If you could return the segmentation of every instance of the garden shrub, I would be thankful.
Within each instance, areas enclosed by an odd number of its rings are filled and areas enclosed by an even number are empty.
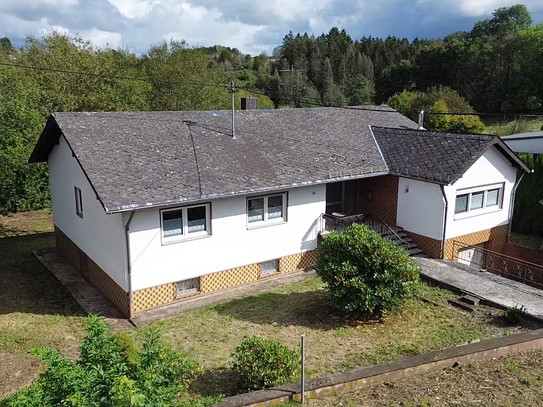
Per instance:
[[[332,232],[324,238],[319,248],[317,263],[317,273],[325,284],[331,306],[348,314],[369,315],[379,315],[384,311],[395,313],[399,312],[406,301],[415,298],[420,286],[419,268],[404,249],[399,247],[365,225],[354,224],[341,233]]]
[[[87,328],[87,333],[80,346],[80,358],[74,361],[60,356],[57,350],[41,347],[30,351],[31,355],[41,358],[46,363],[46,368],[30,386],[4,399],[0,405],[14,407],[85,406],[112,406],[116,407],[141,406],[168,406],[177,405],[179,398],[185,394],[188,386],[202,370],[201,366],[173,349],[162,340],[157,330],[149,330],[145,333],[142,348],[137,348],[129,336],[124,334],[113,334],[105,324],[97,316],[89,316],[90,322]]]
[[[518,307],[519,306],[514,306],[508,308],[504,310],[503,315],[504,319],[510,324],[513,325],[517,325],[521,323],[523,318],[527,315],[526,310],[524,306]]]
[[[242,386],[246,389],[254,390],[277,386],[287,383],[299,372],[301,360],[300,353],[274,340],[251,336],[243,340],[236,348],[232,355],[234,359],[233,370],[239,374]]]

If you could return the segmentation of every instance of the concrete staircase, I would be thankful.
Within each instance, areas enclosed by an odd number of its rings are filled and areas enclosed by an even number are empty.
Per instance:
[[[400,237],[405,244],[404,249],[406,249],[411,257],[420,257],[424,256],[422,251],[412,240],[402,228],[394,227],[390,227],[395,233],[397,237]],[[394,234],[389,231],[379,231],[381,235],[394,243],[399,245],[396,238],[392,236]]]

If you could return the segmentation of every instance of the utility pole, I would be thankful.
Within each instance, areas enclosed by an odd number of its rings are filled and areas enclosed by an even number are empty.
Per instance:
[[[235,94],[238,90],[236,89],[235,82],[231,80],[230,88],[229,86],[228,90],[231,94],[232,112],[232,138],[236,140],[235,127]]]

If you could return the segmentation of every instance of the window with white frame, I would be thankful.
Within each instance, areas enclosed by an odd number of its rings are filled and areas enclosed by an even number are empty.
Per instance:
[[[281,194],[247,198],[247,220],[249,227],[267,224],[285,222],[286,220],[286,210],[287,196],[286,192]]]
[[[177,286],[177,295],[179,296],[183,296],[195,294],[199,292],[200,290],[200,279],[198,276],[197,278],[193,278],[177,282],[176,284]]]
[[[76,215],[80,217],[81,218],[83,218],[83,210],[82,195],[81,190],[77,187],[74,186],[75,196],[75,209]]]
[[[497,184],[495,185],[485,186],[456,191],[457,193],[455,204],[455,215],[462,216],[471,214],[473,215],[501,209],[503,192],[503,184]]]
[[[166,243],[195,238],[204,237],[210,235],[210,204],[205,204],[172,209],[166,209],[161,211],[162,241]]]

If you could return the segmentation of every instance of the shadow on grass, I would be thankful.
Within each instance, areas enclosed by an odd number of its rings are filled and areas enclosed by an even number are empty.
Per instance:
[[[31,251],[54,246],[54,233],[48,232],[22,236],[6,237],[0,239],[0,315],[10,314],[18,312],[22,313],[73,316],[85,315],[83,311],[65,288],[37,259]]]
[[[191,392],[199,394],[205,397],[213,397],[222,396],[227,397],[235,395],[240,392],[240,383],[239,376],[235,371],[228,369],[223,369],[219,370],[209,370],[193,381],[190,387]]]
[[[326,292],[321,290],[286,293],[268,292],[241,299],[233,300],[227,303],[214,306],[219,314],[230,316],[236,319],[258,324],[286,326],[301,326],[318,330],[334,330],[349,325],[357,325],[378,322],[374,320],[355,320],[347,318],[331,309],[326,300]]]

